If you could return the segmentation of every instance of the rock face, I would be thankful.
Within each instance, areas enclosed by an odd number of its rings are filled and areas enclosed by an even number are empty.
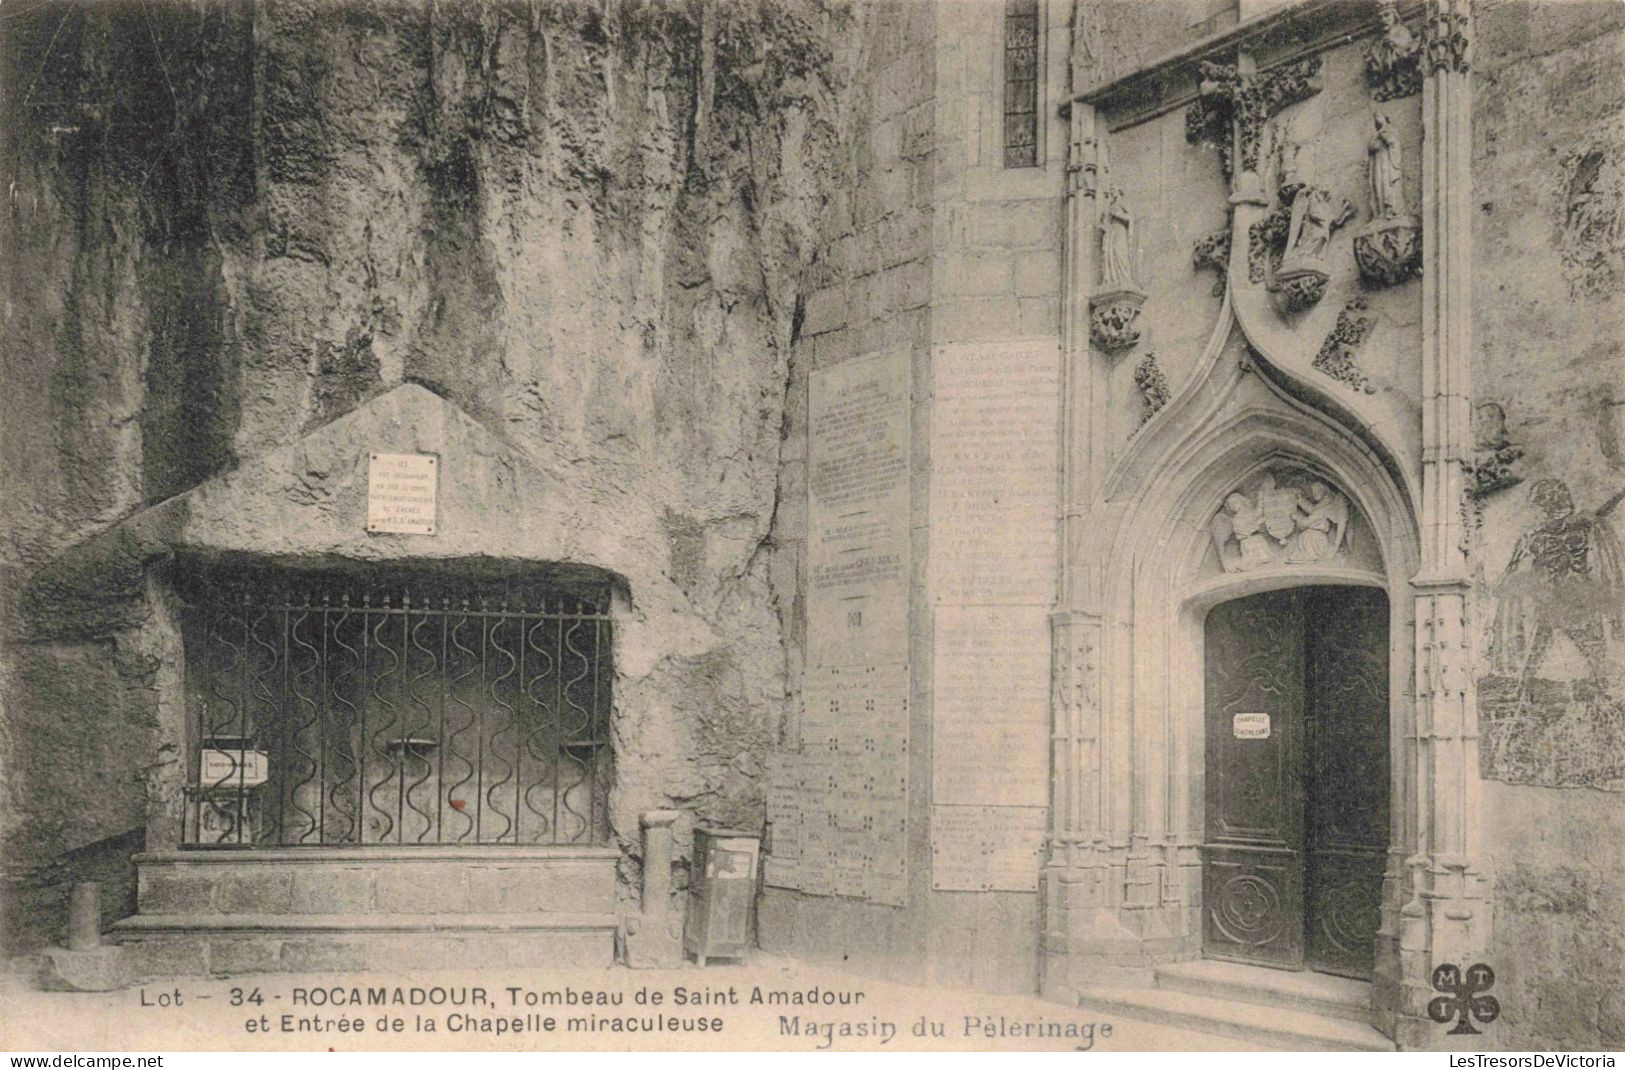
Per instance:
[[[7,596],[33,588],[43,566],[138,510],[269,453],[404,383],[417,383],[480,423],[544,478],[599,506],[578,521],[615,532],[673,592],[618,658],[616,836],[635,858],[639,810],[676,805],[681,861],[692,820],[759,825],[761,753],[774,736],[787,688],[768,558],[799,285],[846,147],[852,58],[878,13],[804,4],[463,4],[407,10],[383,3],[131,7],[49,4],[4,20],[6,208],[3,566]],[[157,731],[164,659],[153,651],[150,603],[110,580],[87,607],[45,597],[9,603],[5,617],[5,950],[23,950],[57,936],[68,879],[88,873],[109,882],[108,915],[130,912],[124,860],[153,822],[154,792],[178,759]],[[328,473],[309,472],[309,493],[320,496]],[[634,581],[630,611],[651,612]]]

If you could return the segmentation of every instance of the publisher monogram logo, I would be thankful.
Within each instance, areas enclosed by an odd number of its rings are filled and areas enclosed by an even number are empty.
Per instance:
[[[1487,965],[1481,963],[1470,966],[1464,975],[1456,964],[1441,964],[1433,971],[1432,980],[1434,989],[1446,994],[1431,999],[1427,1009],[1428,1017],[1443,1025],[1455,1017],[1458,1021],[1448,1034],[1479,1034],[1479,1030],[1473,1026],[1473,1020],[1486,1025],[1496,1020],[1501,1012],[1498,1000],[1486,994],[1494,983],[1494,971]]]

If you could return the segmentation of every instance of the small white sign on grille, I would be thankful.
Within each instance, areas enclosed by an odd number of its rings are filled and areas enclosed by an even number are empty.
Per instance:
[[[437,458],[431,455],[415,454],[371,453],[370,457],[368,487],[368,532],[432,535],[436,532]]]
[[[1233,736],[1237,739],[1268,739],[1271,734],[1271,720],[1270,713],[1238,713],[1233,716]]]
[[[266,752],[210,749],[203,749],[201,753],[200,776],[199,780],[202,787],[228,789],[259,786],[268,780],[269,758]]]

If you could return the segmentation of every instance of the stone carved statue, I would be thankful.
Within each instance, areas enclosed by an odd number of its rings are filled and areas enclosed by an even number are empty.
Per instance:
[[[1382,0],[1378,9],[1384,31],[1381,36],[1367,47],[1365,55],[1366,80],[1375,100],[1384,101],[1412,95],[1421,91],[1422,78],[1419,63],[1421,44],[1401,19],[1393,0]]]
[[[1387,116],[1373,112],[1374,133],[1368,143],[1371,214],[1373,219],[1395,219],[1407,215],[1403,192],[1402,150],[1391,120]]]
[[[1133,255],[1135,236],[1135,219],[1119,187],[1113,186],[1107,190],[1098,225],[1101,238],[1100,283],[1091,295],[1091,338],[1098,347],[1109,354],[1134,347],[1142,337],[1139,322],[1142,307],[1147,295],[1134,282]]]
[[[1286,259],[1296,263],[1323,262],[1339,214],[1331,193],[1323,188],[1309,186],[1294,201]]]
[[[1288,560],[1293,563],[1308,563],[1328,560],[1339,553],[1345,540],[1349,524],[1349,503],[1344,497],[1331,491],[1323,482],[1315,481],[1308,486],[1306,499],[1301,498],[1295,503],[1299,514],[1296,518],[1297,537],[1288,554]]]
[[[1356,234],[1353,245],[1356,262],[1366,283],[1376,287],[1396,285],[1419,274],[1421,269],[1421,231],[1416,219],[1409,214],[1403,191],[1402,150],[1397,132],[1388,116],[1373,111],[1373,133],[1368,142],[1368,189],[1370,200],[1371,221]]]
[[[1320,186],[1306,185],[1297,191],[1292,200],[1285,249],[1270,288],[1280,294],[1289,310],[1301,311],[1315,304],[1323,295],[1330,276],[1328,256],[1333,231],[1347,223],[1354,213],[1353,205]]]
[[[1132,258],[1135,221],[1132,213],[1123,200],[1123,190],[1113,186],[1108,193],[1101,223],[1102,237],[1101,289],[1136,288],[1133,277]]]
[[[1310,481],[1306,487],[1281,486],[1273,474],[1266,474],[1251,494],[1238,490],[1230,494],[1208,525],[1222,568],[1228,572],[1240,572],[1283,564],[1312,564],[1332,561],[1342,554],[1350,524],[1350,502],[1322,481]]]

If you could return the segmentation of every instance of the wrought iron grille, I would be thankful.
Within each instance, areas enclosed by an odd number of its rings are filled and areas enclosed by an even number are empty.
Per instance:
[[[608,842],[607,793],[613,768],[609,739],[611,626],[606,585],[567,588],[531,581],[454,582],[441,575],[381,578],[196,569],[181,587],[188,701],[194,727],[184,842],[196,847],[549,844]]]

